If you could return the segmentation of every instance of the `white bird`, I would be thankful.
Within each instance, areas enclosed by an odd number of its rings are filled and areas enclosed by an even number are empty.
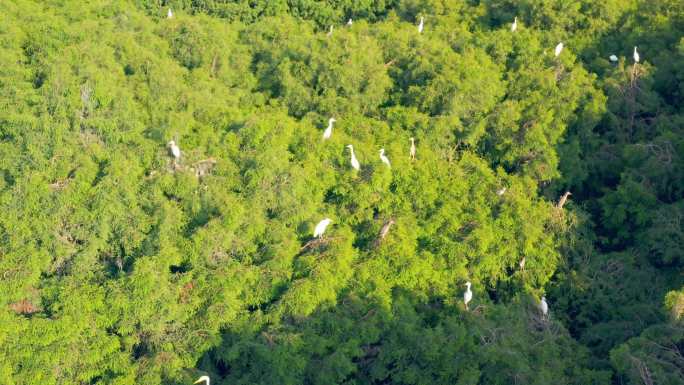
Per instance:
[[[498,189],[496,193],[498,196],[502,196],[507,191],[507,187],[502,187],[504,188]]]
[[[555,48],[554,54],[556,58],[557,57],[558,57],[562,51],[564,47],[564,46],[562,42],[560,42]]]
[[[329,139],[330,138],[332,134],[333,124],[337,120],[334,118],[330,118],[328,122],[328,125],[323,135],[323,140]]]
[[[410,139],[411,143],[410,152],[410,158],[411,160],[415,160],[416,152],[416,148],[415,144],[414,137],[411,137]]]
[[[170,7],[167,12],[167,18],[169,19],[173,18],[173,13]]]
[[[465,292],[464,293],[464,302],[466,309],[467,311],[468,309],[468,305],[469,303],[472,299],[473,294],[470,288],[471,286],[471,282],[467,282],[466,285],[467,288]]]
[[[331,25],[328,34],[327,32],[327,36],[331,36],[333,32],[333,25]]]
[[[517,29],[517,17],[518,16],[514,17],[514,21],[511,26],[511,32],[515,32]]]
[[[539,306],[540,311],[542,312],[542,316],[545,318],[547,317],[548,313],[548,304],[546,300],[545,296],[542,296]]]
[[[174,160],[180,159],[181,153],[179,146],[175,143],[176,142],[172,140],[168,142],[167,146],[169,147],[171,154],[174,158]]]
[[[314,238],[320,238],[324,233],[327,227],[332,221],[332,220],[328,218],[324,218],[326,219],[321,220],[316,226],[314,230]]]
[[[352,144],[346,146],[350,149],[351,161],[351,166],[358,171],[359,169],[360,171],[360,164],[355,155]]]
[[[613,54],[614,55],[610,55],[609,60],[612,62],[616,62],[618,61],[618,57],[617,56]]]
[[[202,376],[196,381],[192,384],[197,384],[204,381],[205,383],[206,381],[206,385],[210,385],[210,380],[209,376],[203,375],[205,376]]]
[[[352,18],[350,18],[347,23],[348,26],[350,26],[354,23],[353,22]]]
[[[640,61],[640,57],[638,51],[637,53],[637,48],[635,45],[633,54],[633,58],[636,64],[637,63]]]
[[[387,165],[388,168],[391,168],[391,165],[389,159],[384,155],[385,151],[383,147],[382,149],[379,150],[380,158],[383,163]]]
[[[421,33],[423,32],[424,26],[424,17],[421,16],[419,25],[418,26],[418,32]]]
[[[524,256],[523,256],[519,263],[520,268],[523,272],[524,270],[526,261],[526,257]]]

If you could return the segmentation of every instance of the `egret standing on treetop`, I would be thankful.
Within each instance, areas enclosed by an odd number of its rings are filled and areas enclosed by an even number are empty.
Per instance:
[[[609,60],[612,62],[616,62],[618,61],[618,57],[614,54],[609,56]]]
[[[466,309],[467,311],[468,309],[468,305],[469,303],[472,299],[473,294],[470,288],[471,288],[471,282],[468,281],[466,284],[467,289],[466,290],[464,293],[464,302]]]
[[[635,63],[639,63],[640,59],[639,53],[637,52],[637,48],[635,45],[633,53],[633,58],[635,62]]]
[[[424,26],[424,17],[421,16],[419,25],[418,26],[418,32],[421,33],[423,32]]]
[[[517,29],[517,17],[518,16],[514,17],[514,21],[511,26],[511,32],[515,32]]]
[[[167,18],[169,19],[173,18],[173,13],[170,7],[167,12]]]
[[[334,28],[333,25],[331,25],[328,34],[327,32],[327,36],[331,36],[333,32]]]
[[[351,26],[353,23],[352,17],[351,19],[350,17],[347,23],[348,26]]]
[[[381,161],[385,164],[386,164],[388,168],[391,168],[390,162],[388,158],[384,154],[385,150],[382,147],[379,151]]]
[[[564,46],[562,42],[560,42],[555,48],[554,54],[556,58],[557,57],[558,57],[562,51],[564,47]]]
[[[169,148],[170,152],[174,159],[173,158],[174,166],[175,166],[181,155],[181,153],[180,149],[174,140],[170,140],[167,145]]]
[[[210,380],[209,376],[203,375],[205,376],[202,376],[196,381],[192,384],[197,384],[204,381],[205,383],[206,381],[206,385],[210,385]]]
[[[323,135],[323,140],[329,139],[330,138],[332,134],[333,124],[337,120],[334,118],[330,118],[328,122],[328,125]]]
[[[324,218],[326,219],[321,220],[316,226],[314,230],[314,238],[320,238],[323,234],[325,231],[327,227],[332,221],[332,220],[328,218]]]
[[[546,300],[545,296],[542,296],[539,306],[539,308],[542,314],[543,318],[546,318],[548,314],[548,304]]]
[[[504,187],[502,188],[498,190],[497,190],[496,194],[499,196],[503,196],[506,191],[507,191],[507,187]]]
[[[350,144],[346,147],[350,149],[351,161],[351,165],[356,171],[360,170],[360,164],[356,157],[354,153],[353,146]]]
[[[410,158],[413,162],[415,160],[416,152],[416,148],[415,144],[414,137],[411,137],[410,139],[411,143],[410,152]]]

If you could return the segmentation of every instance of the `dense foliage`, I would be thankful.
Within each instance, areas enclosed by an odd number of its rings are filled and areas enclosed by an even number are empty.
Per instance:
[[[0,384],[188,384],[204,373],[216,384],[684,384],[684,253],[684,3],[678,0],[491,0],[277,1],[213,0],[131,1],[12,0],[0,3]],[[323,237],[312,239],[313,227],[325,216],[333,220]],[[350,167],[348,144],[353,144],[362,169]],[[464,307],[465,282],[473,282],[474,301]],[[181,148],[181,158],[173,160],[166,144],[173,139]],[[337,118],[330,140],[320,139],[330,117]],[[542,316],[537,305],[544,294],[549,300],[550,316]],[[417,159],[409,159],[410,137],[416,137]],[[555,203],[566,189],[573,193],[562,208]],[[385,149],[392,168],[380,163],[379,148]],[[566,48],[555,58],[554,48],[561,40]],[[641,62],[632,60],[633,47],[638,46]],[[421,16],[426,22],[422,34],[416,28]]]

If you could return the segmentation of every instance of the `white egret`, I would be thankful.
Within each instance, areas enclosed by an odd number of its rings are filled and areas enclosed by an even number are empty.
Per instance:
[[[328,218],[324,218],[326,219],[321,220],[316,226],[314,230],[314,238],[321,238],[324,233],[327,227],[332,221],[332,220]]]
[[[353,23],[353,22],[352,18],[350,18],[347,23],[347,26],[351,26]]]
[[[330,118],[328,122],[328,125],[323,135],[323,140],[329,139],[330,138],[332,134],[333,124],[337,120],[334,118]]]
[[[517,29],[518,24],[517,23],[517,17],[518,16],[514,17],[514,21],[511,26],[511,32],[515,32]]]
[[[179,146],[174,142],[176,141],[172,140],[167,143],[167,145],[170,150],[171,154],[174,158],[174,161],[179,159],[181,155],[181,152]]]
[[[414,137],[411,137],[410,139],[411,143],[410,152],[410,158],[411,160],[415,160],[416,152],[416,148],[415,144]]]
[[[542,314],[543,318],[546,318],[548,315],[548,304],[546,300],[545,296],[542,296],[539,306],[539,308]]]
[[[421,33],[423,32],[424,26],[424,17],[421,16],[419,25],[418,26],[418,32]]]
[[[332,26],[334,25],[331,25],[328,34],[327,32],[327,36],[331,36],[333,32],[334,27]]]
[[[609,56],[609,60],[612,62],[616,62],[618,61],[618,57],[614,54]]]
[[[467,282],[466,285],[467,288],[465,292],[464,293],[464,302],[466,309],[467,311],[468,309],[468,305],[469,303],[472,299],[473,294],[470,288],[471,288],[471,282]]]
[[[351,165],[356,171],[360,170],[360,164],[354,153],[353,147],[351,144],[346,147],[350,149],[350,157]]]
[[[637,48],[635,45],[633,54],[633,58],[635,62],[635,63],[639,63],[640,59],[639,53],[637,52]]]
[[[570,195],[572,195],[573,194],[568,191],[566,191],[561,197],[558,202],[556,206],[558,209],[562,209],[567,200]]]
[[[388,168],[391,168],[391,165],[389,159],[384,155],[385,151],[382,147],[379,151],[381,161],[385,164],[386,164]]]
[[[173,13],[170,7],[167,12],[167,18],[169,19],[173,18]]]
[[[192,384],[197,384],[201,382],[205,382],[207,384],[205,385],[210,385],[210,377],[205,375],[203,376],[202,376],[196,381]]]
[[[524,271],[526,261],[526,257],[524,256],[523,256],[519,263],[519,266],[522,271]]]
[[[558,57],[562,51],[564,47],[564,45],[561,41],[555,48],[554,54],[556,58],[557,57]]]
[[[504,187],[502,188],[498,190],[497,190],[496,194],[499,196],[503,196],[506,191],[507,191],[507,187]]]

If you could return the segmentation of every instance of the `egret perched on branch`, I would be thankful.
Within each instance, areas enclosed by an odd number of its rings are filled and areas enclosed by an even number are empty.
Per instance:
[[[347,23],[347,26],[351,26],[353,23],[352,17],[351,19],[350,17]]]
[[[414,137],[411,137],[410,139],[411,143],[410,152],[410,158],[413,162],[415,160],[416,152],[416,148],[415,144]]]
[[[618,57],[617,56],[613,54],[614,55],[610,55],[609,60],[612,62],[616,62],[618,61]]]
[[[167,145],[169,148],[170,152],[174,159],[174,162],[178,160],[181,156],[181,152],[179,146],[174,142],[176,141],[172,140],[167,143]]]
[[[503,196],[506,191],[507,191],[507,187],[504,187],[502,188],[498,190],[497,190],[496,194],[499,196]]]
[[[350,144],[346,147],[350,149],[351,162],[351,166],[356,170],[360,170],[360,164],[356,157],[354,152],[353,148],[354,147]]]
[[[379,155],[382,162],[387,165],[388,168],[391,168],[391,165],[389,159],[384,155],[385,151],[382,147],[379,151]]]
[[[323,140],[325,140],[330,138],[332,134],[333,124],[337,120],[334,118],[330,118],[328,122],[328,125],[326,129],[323,134]]]
[[[519,263],[519,268],[520,266],[521,271],[524,271],[525,268],[526,258],[527,257],[523,256]]]
[[[639,53],[637,52],[637,48],[635,45],[633,53],[633,58],[635,62],[635,63],[639,63],[640,59]]]
[[[203,375],[205,376],[202,376],[196,381],[192,384],[197,384],[201,382],[206,382],[206,385],[210,385],[210,380],[209,376]]]
[[[424,26],[424,17],[421,16],[419,25],[418,26],[418,30],[419,34],[423,32]]]
[[[558,209],[562,209],[567,200],[570,195],[572,195],[573,194],[568,191],[566,191],[561,197],[558,202],[556,206]]]
[[[314,230],[314,238],[320,238],[323,234],[325,231],[327,227],[332,221],[332,220],[328,218],[324,218],[326,219],[321,220],[316,226]]]
[[[546,318],[548,315],[548,304],[546,300],[545,296],[542,296],[541,300],[539,304],[539,308],[542,314],[543,318]]]
[[[464,302],[466,309],[467,311],[468,309],[468,305],[469,303],[472,299],[473,294],[470,288],[471,288],[471,282],[468,281],[466,284],[467,289],[466,290],[464,293]]]
[[[564,47],[563,43],[561,41],[555,48],[554,54],[556,58],[557,57],[561,54],[561,53]]]
[[[173,18],[173,13],[170,7],[167,12],[167,18],[169,19]]]
[[[518,24],[517,23],[517,17],[518,16],[514,17],[514,21],[511,26],[511,32],[515,32],[517,29]]]

